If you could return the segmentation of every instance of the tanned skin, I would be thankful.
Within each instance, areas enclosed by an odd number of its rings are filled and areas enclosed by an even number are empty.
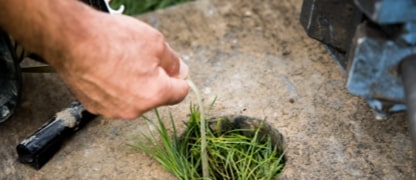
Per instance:
[[[177,103],[184,99],[188,92],[189,87],[182,78],[187,76],[188,71],[187,66],[179,59],[177,54],[171,49],[160,32],[148,25],[136,19],[122,15],[111,15],[97,11],[77,0],[0,0],[0,28],[7,32],[26,49],[41,56],[55,69],[71,91],[90,112],[112,118],[134,119],[150,109],[163,105],[168,105]]]

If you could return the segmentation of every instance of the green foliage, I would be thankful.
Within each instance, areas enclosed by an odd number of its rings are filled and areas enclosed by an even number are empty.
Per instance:
[[[131,15],[135,15],[144,13],[164,8],[178,4],[190,1],[194,1],[192,0],[112,0],[111,2],[111,6],[116,9],[122,4],[124,5],[126,9],[125,8],[124,14]]]
[[[262,179],[267,180],[276,178],[282,170],[284,165],[283,154],[278,154],[280,151],[274,148],[269,138],[266,142],[260,142],[257,137],[260,128],[255,130],[254,137],[247,137],[242,135],[241,131],[249,131],[240,129],[225,132],[220,134],[213,132],[208,128],[206,132],[207,148],[209,164],[209,174],[212,179]],[[145,135],[141,138],[137,138],[130,146],[136,149],[144,151],[155,159],[166,169],[180,179],[188,180],[189,179],[202,179],[201,150],[200,114],[197,107],[191,105],[191,113],[188,121],[186,125],[186,129],[182,135],[178,134],[171,115],[170,120],[173,126],[173,134],[171,138],[170,134],[157,110],[155,112],[158,124],[153,124],[151,120],[145,117],[146,121],[157,127],[157,134]]]

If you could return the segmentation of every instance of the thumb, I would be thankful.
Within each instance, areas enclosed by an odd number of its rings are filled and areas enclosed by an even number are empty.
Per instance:
[[[182,101],[187,95],[189,91],[189,87],[187,82],[185,80],[172,77],[169,77],[167,84],[166,83],[167,87],[164,100],[163,105],[171,105],[176,104]]]

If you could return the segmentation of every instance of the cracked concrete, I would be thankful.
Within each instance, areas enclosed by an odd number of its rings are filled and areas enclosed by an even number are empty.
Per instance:
[[[281,179],[415,179],[412,163],[413,157],[405,114],[397,114],[385,121],[377,121],[363,99],[350,95],[345,89],[345,80],[344,73],[332,59],[320,44],[306,36],[298,20],[302,0],[261,1],[241,0],[224,1],[218,0],[199,0],[194,2],[143,15],[138,18],[149,23],[163,32],[170,44],[190,67],[191,77],[200,89],[207,104],[217,96],[216,107],[209,115],[241,114],[261,118],[265,118],[284,135],[287,142],[287,157],[288,161]],[[172,179],[173,177],[148,156],[141,152],[135,152],[126,145],[130,139],[146,129],[146,123],[141,119],[130,121],[116,120],[110,121],[99,118],[91,123],[72,138],[64,146],[41,170],[37,171],[17,162],[17,157],[14,147],[23,139],[43,124],[53,113],[66,106],[73,98],[55,74],[25,74],[23,78],[24,86],[21,106],[11,120],[0,126],[1,141],[0,156],[0,179]],[[170,110],[177,121],[176,125],[182,128],[188,112],[189,103],[196,100],[191,93],[182,103],[174,106],[159,108],[164,117]]]

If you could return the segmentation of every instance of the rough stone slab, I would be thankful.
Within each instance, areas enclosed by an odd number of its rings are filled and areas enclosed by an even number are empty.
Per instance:
[[[344,74],[319,43],[306,36],[298,20],[302,0],[259,1],[245,0],[222,1],[218,0],[199,0],[194,2],[137,17],[146,21],[162,31],[172,46],[190,66],[191,76],[203,93],[207,105],[216,95],[218,99],[214,111],[210,112],[211,116],[230,114],[241,114],[266,119],[276,128],[285,135],[288,145],[287,153],[288,163],[281,179],[414,179],[411,145],[405,114],[399,114],[386,121],[375,121],[371,111],[363,100],[346,92]],[[55,112],[68,104],[72,98],[57,76],[52,74],[24,74],[24,93],[21,106],[12,120],[0,126],[0,179],[172,179],[171,175],[164,170],[158,163],[143,153],[135,153],[126,145],[131,137],[145,131],[146,123],[141,119],[130,121],[97,119],[71,139],[52,160],[38,172],[17,162],[17,156],[14,149],[18,142],[38,128]],[[175,106],[161,108],[161,113],[167,116],[170,110],[178,120],[176,124],[182,128],[187,115],[190,101],[195,101],[195,96],[191,93],[185,101]]]

